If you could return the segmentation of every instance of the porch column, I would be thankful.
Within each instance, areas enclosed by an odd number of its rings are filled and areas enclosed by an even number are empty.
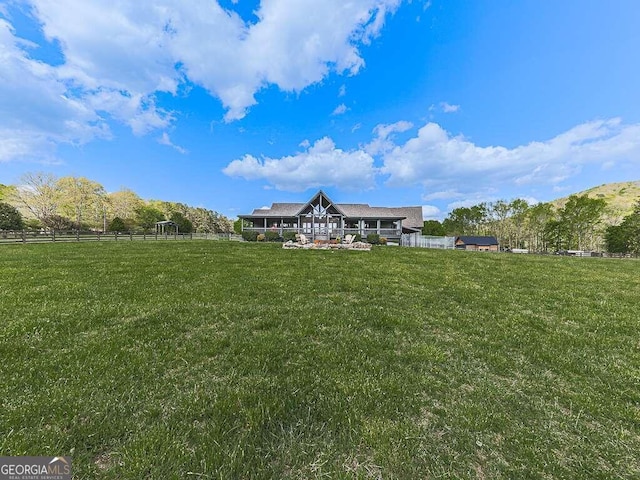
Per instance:
[[[377,234],[380,235],[381,222],[379,218],[377,221]]]
[[[266,232],[267,228],[267,219],[265,216],[264,221],[264,232]]]

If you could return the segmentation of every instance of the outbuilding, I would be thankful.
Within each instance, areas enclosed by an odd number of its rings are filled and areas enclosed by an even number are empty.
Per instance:
[[[495,236],[458,236],[456,238],[455,245],[456,249],[475,251],[499,251],[499,243]]]

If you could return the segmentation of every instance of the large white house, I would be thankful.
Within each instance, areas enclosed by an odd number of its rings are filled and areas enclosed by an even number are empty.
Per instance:
[[[367,204],[342,204],[334,203],[321,189],[307,203],[273,203],[271,207],[255,209],[252,214],[238,216],[242,219],[243,230],[253,230],[262,233],[269,231],[278,232],[281,236],[286,232],[302,233],[311,238],[327,240],[346,235],[359,233],[364,238],[370,233],[376,233],[391,240],[398,240],[402,233],[412,233],[420,231],[423,225],[422,206],[398,207],[372,207]]]

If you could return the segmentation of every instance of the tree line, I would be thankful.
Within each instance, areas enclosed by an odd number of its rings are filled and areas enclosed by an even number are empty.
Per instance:
[[[155,231],[157,221],[172,221],[181,233],[229,233],[233,231],[233,223],[226,217],[214,211],[199,207],[193,207],[180,203],[157,200],[144,200],[131,190],[125,188],[109,194],[101,184],[88,178],[68,176],[59,178],[51,174],[38,172],[25,174],[18,185],[0,185],[0,230],[48,230],[137,231],[148,232]]]
[[[503,200],[456,208],[441,222],[434,220],[425,221],[422,233],[426,235],[444,236],[475,235],[491,235],[497,238],[502,248],[507,249],[524,248],[534,252],[544,252],[570,250],[601,251],[605,250],[612,253],[640,253],[640,199],[636,204],[633,213],[623,219],[620,225],[608,225],[609,219],[606,201],[600,198],[591,198],[586,195],[571,195],[563,207],[557,208],[550,203],[539,203],[533,206],[523,199]]]

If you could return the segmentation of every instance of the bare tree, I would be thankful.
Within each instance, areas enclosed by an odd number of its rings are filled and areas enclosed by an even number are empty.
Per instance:
[[[44,226],[48,227],[48,219],[52,218],[57,215],[60,203],[60,192],[57,182],[57,178],[50,173],[36,172],[34,173],[26,173],[21,178],[20,184],[15,188],[11,194],[10,202],[14,204],[28,216],[34,217],[41,222]]]

